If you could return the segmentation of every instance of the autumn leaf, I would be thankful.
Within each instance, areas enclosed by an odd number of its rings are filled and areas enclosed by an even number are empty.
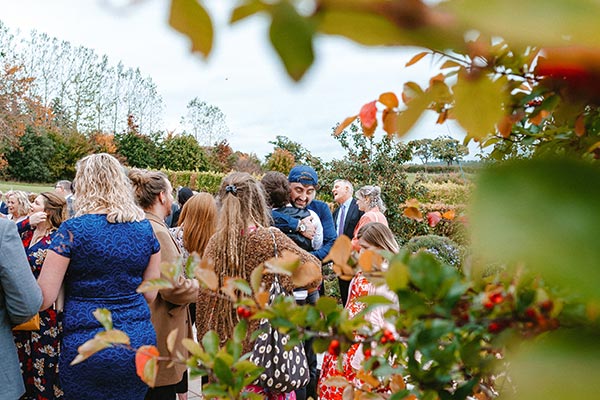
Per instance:
[[[262,309],[268,304],[270,294],[266,291],[263,290],[258,292],[255,295],[255,299],[258,306]]]
[[[442,214],[442,218],[446,219],[451,221],[455,219],[456,215],[456,214],[455,210],[448,210]]]
[[[384,105],[388,108],[395,108],[399,106],[399,101],[396,95],[392,92],[387,92],[380,95],[378,101]]]
[[[407,82],[403,85],[402,99],[405,104],[407,104],[414,98],[424,93],[423,89],[416,83],[411,81]]]
[[[390,388],[394,394],[395,393],[406,389],[406,384],[403,377],[399,374],[395,374],[390,377]]]
[[[176,30],[189,37],[192,43],[192,52],[199,52],[206,58],[211,52],[213,41],[213,27],[211,19],[209,15],[200,3],[196,0],[171,0],[171,5],[169,19],[169,24]]]
[[[376,114],[377,112],[376,101],[372,101],[362,106],[361,110],[360,110],[359,114],[363,128],[368,130],[373,128],[377,125]]]
[[[442,217],[440,212],[436,211],[432,212],[427,213],[427,216],[428,224],[430,227],[434,227],[441,221]]]
[[[382,114],[383,126],[384,131],[390,136],[395,134],[398,130],[397,126],[398,112],[394,111],[390,111],[389,109],[384,109]]]
[[[155,382],[158,371],[157,365],[159,354],[158,349],[152,345],[146,345],[140,347],[137,351],[135,356],[136,372],[139,377],[150,387],[154,387]]]
[[[356,373],[356,377],[364,382],[374,388],[379,386],[380,383],[378,379],[374,377],[371,373],[365,372],[364,370],[360,370]]]
[[[332,375],[334,376],[330,376],[323,381],[323,384],[327,386],[338,387],[345,387],[351,385],[348,381],[347,379],[342,376],[338,375]]]
[[[440,69],[446,69],[458,67],[462,67],[462,65],[455,61],[451,60],[446,60],[440,67]]]
[[[111,330],[113,327],[112,315],[110,311],[108,309],[104,308],[97,308],[93,313],[93,315],[103,326],[105,330]]]
[[[308,285],[313,282],[322,278],[322,272],[320,267],[312,263],[306,263],[296,268],[292,275],[291,279],[296,287],[303,287]]]
[[[421,52],[412,57],[405,65],[405,67],[408,67],[416,63],[423,58],[428,55],[432,53],[428,51],[424,51],[422,52]]]
[[[136,290],[137,293],[144,293],[157,290],[173,288],[174,287],[172,282],[166,279],[158,278],[160,279],[152,279],[143,281],[142,283]]]
[[[274,257],[264,262],[265,272],[270,273],[277,274],[281,274],[290,276],[300,265],[300,259],[298,255],[289,251],[285,251],[278,257]]]
[[[582,137],[585,133],[586,131],[585,122],[585,118],[584,114],[580,114],[575,121],[575,124],[574,129],[575,133],[578,137]]]
[[[404,209],[403,214],[405,217],[418,221],[422,221],[423,217],[421,212],[418,208],[412,207],[408,207]]]
[[[510,135],[512,132],[513,122],[511,116],[505,114],[497,125],[497,127],[498,131],[503,138],[507,139]]]
[[[351,254],[352,250],[352,246],[351,239],[346,236],[347,235],[342,235],[335,241],[330,251],[323,261],[325,263],[329,261],[333,261],[333,263],[341,268],[341,266],[346,265]]]
[[[77,348],[78,354],[69,365],[75,365],[85,360],[90,357],[97,352],[111,346],[110,343],[95,337],[87,341]]]
[[[358,260],[358,264],[361,269],[366,272],[371,272],[375,266],[379,270],[381,270],[381,265],[383,261],[383,257],[378,253],[368,250],[364,250],[366,251],[361,252]]]
[[[441,112],[440,112],[436,121],[436,124],[442,124],[447,120],[449,113],[448,114],[448,109],[445,109]]]
[[[124,332],[120,330],[112,329],[111,330],[103,331],[95,335],[95,338],[106,342],[112,344],[119,344],[130,345],[130,339],[128,335]]]
[[[213,291],[217,291],[219,287],[218,277],[214,271],[208,269],[200,268],[195,268],[195,277],[209,289]]]
[[[219,289],[230,298],[232,302],[237,302],[238,297],[236,291],[235,279],[230,277],[226,277],[224,281],[224,285]]]
[[[168,349],[169,353],[173,353],[174,348],[176,343],[177,337],[179,330],[176,328],[171,331],[168,335],[166,341],[167,347],[167,351]]]
[[[348,117],[337,127],[334,133],[335,136],[337,136],[343,132],[343,130],[347,128],[358,116],[359,115],[353,115],[355,116]]]

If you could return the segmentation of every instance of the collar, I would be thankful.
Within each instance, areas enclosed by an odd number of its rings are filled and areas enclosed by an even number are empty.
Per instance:
[[[353,198],[351,195],[345,202],[340,205],[341,208],[342,205],[346,207],[347,211],[349,209],[352,202]]]

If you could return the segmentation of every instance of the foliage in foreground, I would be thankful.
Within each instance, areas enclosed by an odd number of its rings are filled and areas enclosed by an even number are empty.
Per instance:
[[[260,287],[260,277],[265,273],[293,274],[299,264],[298,258],[291,256],[268,260],[253,273],[249,282],[233,277],[221,288],[217,287],[217,278],[210,265],[190,258],[185,267],[190,272],[195,268],[196,277],[216,295],[228,295],[236,304],[239,321],[232,336],[224,344],[215,331],[208,332],[199,343],[187,338],[184,343],[191,355],[187,359],[172,353],[170,357],[189,366],[192,376],[209,375],[211,382],[203,388],[204,395],[225,399],[251,398],[257,396],[243,391],[244,387],[254,381],[263,369],[248,361],[248,354],[241,354],[242,342],[249,334],[254,339],[258,332],[249,333],[247,319],[268,318],[272,325],[290,335],[290,346],[305,338],[314,337],[314,350],[339,355],[355,343],[362,343],[367,361],[357,376],[365,383],[359,387],[339,377],[330,378],[330,384],[344,387],[344,399],[401,399],[405,398],[434,399],[463,399],[474,394],[480,399],[495,398],[500,388],[513,390],[506,382],[505,356],[508,348],[528,339],[558,328],[563,320],[571,328],[590,324],[580,305],[546,285],[543,280],[519,268],[516,274],[504,272],[483,276],[468,269],[466,274],[424,251],[412,255],[406,251],[396,255],[365,252],[360,255],[351,252],[350,241],[342,238],[337,241],[329,256],[334,263],[334,269],[340,276],[351,277],[359,270],[375,284],[385,284],[398,295],[399,309],[392,307],[385,313],[386,320],[394,327],[393,331],[373,329],[363,318],[365,313],[375,307],[390,306],[390,300],[381,296],[368,296],[361,299],[368,307],[352,320],[334,298],[323,297],[314,305],[297,306],[293,297],[280,297],[268,305],[268,288]],[[108,345],[128,345],[121,332],[113,331],[109,313],[103,311],[96,314],[107,330],[80,348],[80,356],[73,362],[80,362]],[[146,346],[138,351],[137,361],[139,374],[149,385],[153,385],[157,360],[160,356]],[[163,279],[143,283],[139,290],[144,291],[169,286],[184,269],[180,264],[169,265],[163,264]],[[171,335],[167,340],[172,350],[175,335]]]

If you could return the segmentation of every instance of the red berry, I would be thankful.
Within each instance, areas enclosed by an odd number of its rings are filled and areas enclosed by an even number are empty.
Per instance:
[[[245,319],[249,318],[252,314],[252,313],[247,307],[243,306],[238,306],[236,311],[238,316],[241,318]]]
[[[535,319],[537,315],[537,314],[536,310],[530,307],[526,309],[525,312],[526,317],[530,319]]]
[[[540,308],[542,311],[543,312],[547,313],[551,311],[553,307],[553,303],[552,300],[546,300],[540,304]]]
[[[490,302],[497,304],[501,303],[503,300],[504,299],[502,294],[500,293],[493,293],[489,298]]]
[[[490,301],[484,303],[484,307],[487,309],[492,309],[494,307],[494,303],[493,303]]]
[[[383,333],[383,337],[384,337],[388,340],[386,341],[392,342],[395,340],[395,336],[394,336],[393,332],[387,329],[385,329]]]
[[[372,350],[369,346],[368,348],[364,348],[363,352],[366,359],[369,359],[372,355]]]
[[[338,356],[340,352],[340,342],[337,340],[335,339],[330,342],[328,350],[328,353],[333,356]]]
[[[382,336],[380,340],[381,345],[382,344],[386,344],[388,340],[385,336]]]
[[[488,331],[491,333],[498,333],[504,329],[504,324],[494,321],[495,322],[491,322],[488,327]]]

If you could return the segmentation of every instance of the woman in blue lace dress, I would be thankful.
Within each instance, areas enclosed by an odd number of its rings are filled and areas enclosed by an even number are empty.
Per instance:
[[[156,336],[151,321],[148,303],[154,300],[157,292],[140,294],[135,291],[143,280],[159,278],[160,247],[149,222],[145,219],[143,211],[136,206],[130,184],[119,162],[112,156],[103,153],[86,156],[78,162],[75,180],[75,217],[64,222],[58,230],[53,245],[48,252],[38,281],[44,297],[42,309],[50,307],[57,297],[64,281],[65,299],[63,318],[63,337],[59,365],[61,383],[66,400],[97,399],[131,400],[144,398],[147,387],[136,374],[134,351],[121,347],[113,347],[100,351],[79,364],[69,365],[77,354],[77,348],[104,329],[92,314],[98,308],[106,308],[111,311],[114,328],[128,333],[133,348],[156,344]]]
[[[12,331],[17,349],[26,391],[20,400],[41,400],[62,399],[62,391],[59,383],[58,364],[61,334],[60,320],[62,312],[53,307],[39,313],[40,319],[40,331]],[[53,243],[57,229],[66,218],[66,201],[62,197],[50,192],[44,192],[37,196],[31,207],[31,214],[17,225],[33,275],[37,278],[40,274],[47,250]]]

